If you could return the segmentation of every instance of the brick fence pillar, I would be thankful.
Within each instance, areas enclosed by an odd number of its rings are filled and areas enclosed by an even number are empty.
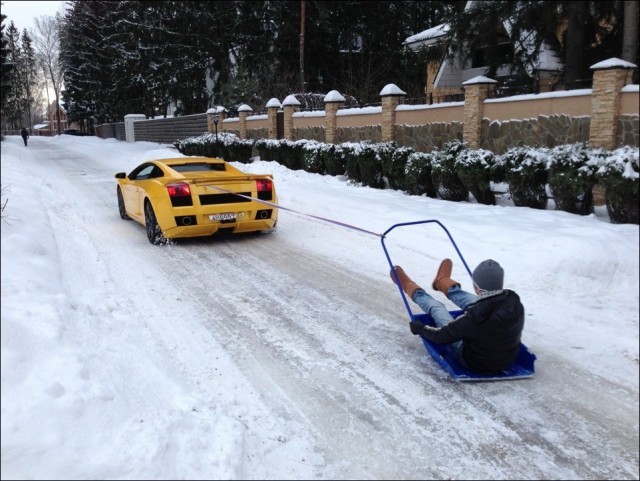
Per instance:
[[[332,90],[324,97],[325,111],[325,142],[329,144],[334,144],[335,142],[337,119],[337,112],[341,104],[342,104],[347,100],[336,90]]]
[[[463,133],[463,141],[472,149],[479,149],[482,142],[482,122],[484,110],[484,101],[489,95],[490,89],[498,82],[483,76],[479,76],[462,83],[465,93],[465,100],[463,122],[464,120]]]
[[[636,65],[617,58],[613,58],[590,66],[594,71],[592,93],[591,116],[589,139],[589,145],[593,148],[600,147],[613,150],[616,146],[616,137],[618,126],[618,120],[620,108],[620,93],[622,88],[631,81],[633,70]]]
[[[242,104],[238,109],[240,127],[239,128],[239,135],[241,140],[247,140],[247,116],[254,110],[246,104]]]
[[[380,93],[382,109],[382,121],[381,136],[382,142],[390,142],[395,140],[395,130],[396,108],[406,93],[400,89],[394,84],[389,84],[384,87]]]
[[[269,139],[277,139],[277,113],[281,106],[280,101],[276,98],[271,98],[266,105],[268,118],[268,123]]]
[[[294,140],[293,129],[293,115],[297,108],[297,107],[301,105],[294,95],[288,95],[283,102],[284,116],[284,139],[289,140]]]

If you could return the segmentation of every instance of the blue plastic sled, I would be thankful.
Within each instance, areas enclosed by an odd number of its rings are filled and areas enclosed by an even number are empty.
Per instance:
[[[535,375],[534,363],[537,358],[524,344],[520,343],[520,350],[515,363],[512,367],[496,374],[482,374],[471,371],[460,364],[455,357],[450,355],[450,346],[433,343],[422,337],[421,338],[425,347],[434,360],[454,379],[458,381],[495,381],[531,378]],[[383,233],[381,240],[383,248],[391,270],[394,267],[385,244],[385,237],[392,230],[398,227],[430,223],[434,223],[438,225],[445,231],[469,274],[471,277],[471,271],[447,229],[438,220],[425,220],[413,222],[396,224],[392,226]],[[397,285],[411,320],[417,320],[426,324],[435,325],[429,314],[414,314],[410,307],[403,289]],[[461,310],[449,311],[454,318],[462,314]]]

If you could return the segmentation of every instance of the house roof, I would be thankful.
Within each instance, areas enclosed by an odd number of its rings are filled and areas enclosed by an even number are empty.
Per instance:
[[[66,110],[65,109],[62,105],[62,104],[58,102],[58,105],[61,112],[66,114]],[[54,108],[55,108],[56,103],[55,100],[50,103],[49,108],[50,110]]]
[[[545,70],[546,71],[557,71],[561,70],[561,64],[555,53],[546,42],[542,42],[537,61],[534,64],[526,65],[527,71],[530,75],[535,71]],[[525,50],[529,53],[533,52],[534,46],[533,35],[525,31],[521,32],[519,38],[513,39],[511,22],[507,19],[502,23],[505,29],[512,40],[515,50]]]
[[[562,66],[554,51],[544,41],[541,46],[537,60],[533,63],[526,66],[527,74],[532,75],[536,72],[544,71],[551,72],[556,72],[561,70]],[[446,35],[450,28],[449,24],[444,23],[428,29],[407,38],[402,44],[414,49],[439,42]],[[503,21],[503,25],[513,44],[516,51],[526,50],[528,52],[532,52],[534,47],[534,43],[529,32],[521,32],[519,38],[513,39],[513,30],[510,20]],[[453,65],[449,65],[449,61],[445,60],[440,64],[434,83],[437,87],[443,75],[444,71],[454,69]],[[469,10],[476,1],[467,1],[465,7],[465,11]],[[469,76],[476,76],[477,72],[469,72]],[[465,80],[463,75],[460,80]]]
[[[436,42],[438,38],[444,36],[448,31],[450,27],[449,24],[444,23],[437,26],[431,28],[419,33],[409,37],[402,43],[405,45],[414,48],[419,46],[428,45]]]

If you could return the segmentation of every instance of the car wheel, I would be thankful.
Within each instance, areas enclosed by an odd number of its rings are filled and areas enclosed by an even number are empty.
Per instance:
[[[147,201],[145,204],[145,223],[146,231],[149,242],[155,245],[158,245],[166,243],[166,240],[160,229],[151,203]]]
[[[130,220],[130,218],[126,213],[125,206],[121,190],[118,186],[117,191],[117,197],[119,213],[122,220]]]

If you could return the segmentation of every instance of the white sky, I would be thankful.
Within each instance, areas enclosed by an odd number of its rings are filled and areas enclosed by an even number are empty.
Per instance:
[[[35,23],[34,18],[42,16],[54,16],[59,11],[63,11],[66,1],[24,1],[2,0],[1,5],[1,12],[8,17],[5,21],[5,33],[12,20],[21,33],[25,27],[31,31],[35,29]]]
[[[273,173],[281,205],[380,233],[397,223],[436,218],[446,226],[469,265],[493,257],[506,269],[505,284],[520,294],[527,312],[523,341],[538,357],[534,379],[491,383],[458,383],[451,381],[409,331],[409,316],[390,275],[379,237],[282,210],[275,234],[182,241],[170,246],[151,246],[141,225],[118,217],[114,174],[153,158],[180,156],[168,146],[145,142],[130,143],[86,137],[31,137],[27,148],[18,136],[8,136],[1,146],[2,222],[1,345],[2,479],[637,479],[639,466],[639,226],[610,224],[604,205],[587,217],[556,211],[514,207],[506,195],[494,206],[448,201],[353,185],[347,179],[293,171],[267,159],[234,166],[251,173]],[[453,277],[469,289],[469,279],[446,235],[434,225],[393,230],[386,240],[392,260],[427,289],[443,257],[454,259]]]

